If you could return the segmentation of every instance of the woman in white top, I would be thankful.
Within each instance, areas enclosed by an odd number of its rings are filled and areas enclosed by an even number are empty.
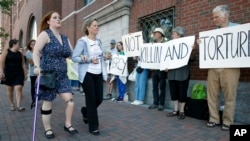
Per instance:
[[[104,60],[103,52],[102,48],[101,41],[96,37],[98,33],[98,24],[96,19],[88,19],[83,26],[83,30],[86,36],[81,37],[78,41],[73,52],[72,59],[75,62],[79,63],[78,68],[79,80],[85,93],[86,107],[82,107],[82,113],[84,122],[89,124],[89,132],[94,135],[101,135],[98,129],[99,127],[98,115],[97,110],[98,106],[102,103],[103,97],[103,80],[107,81],[107,72]]]

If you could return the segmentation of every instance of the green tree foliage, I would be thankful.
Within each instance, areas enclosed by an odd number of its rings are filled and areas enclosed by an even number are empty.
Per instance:
[[[6,38],[10,35],[7,33],[5,33],[5,29],[2,27],[0,27],[0,37],[2,37]]]
[[[10,16],[11,15],[11,11],[10,13],[12,5],[15,5],[14,0],[0,0],[0,10],[2,13]],[[4,31],[6,30],[2,27],[0,27],[0,38],[2,38],[7,39],[9,36],[9,34]],[[2,51],[2,46],[4,46],[4,42],[1,42],[0,45],[0,55]]]
[[[5,14],[10,15],[11,6],[15,4],[14,1],[15,0],[0,0],[0,6],[1,12]]]
[[[5,14],[10,15],[11,7],[11,6],[15,4],[14,1],[15,0],[0,0],[0,9],[3,14]],[[8,33],[5,33],[5,29],[2,27],[0,27],[0,39],[2,37],[6,39],[9,35]]]

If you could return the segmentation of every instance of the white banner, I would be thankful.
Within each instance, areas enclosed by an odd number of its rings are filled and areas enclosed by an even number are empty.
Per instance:
[[[199,33],[199,37],[201,41],[199,51],[200,68],[239,68],[250,67],[250,24],[248,23],[249,24],[245,24],[234,26],[218,29],[207,31],[201,32]]]
[[[143,41],[142,32],[140,31],[141,32],[137,32],[129,34],[122,36],[122,39],[124,51],[126,56],[128,57],[139,56],[140,54],[140,48],[143,44]]]
[[[113,54],[112,57],[112,61],[110,67],[110,73],[115,75],[122,76],[128,76],[127,63],[127,56],[123,55],[121,55]]]
[[[107,70],[107,73],[110,74],[110,63],[111,61],[110,60],[106,60],[105,62]]]
[[[189,37],[184,37],[168,41],[169,42],[161,43],[164,44],[162,48],[160,66],[160,70],[170,69],[174,69],[179,68],[183,66],[187,65],[190,57],[195,40],[195,36],[187,36]]]
[[[167,47],[166,44],[160,43],[146,43],[141,46],[140,65],[142,68],[153,69],[158,69],[159,71],[160,67],[160,64],[162,52],[162,48],[165,47]]]

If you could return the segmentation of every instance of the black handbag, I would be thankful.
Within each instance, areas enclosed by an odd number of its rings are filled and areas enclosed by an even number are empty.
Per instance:
[[[136,69],[137,73],[142,73],[143,71],[144,70],[140,67],[137,67]]]
[[[40,81],[40,88],[43,90],[54,90],[56,88],[56,84],[57,74],[55,71],[43,71],[41,72]]]

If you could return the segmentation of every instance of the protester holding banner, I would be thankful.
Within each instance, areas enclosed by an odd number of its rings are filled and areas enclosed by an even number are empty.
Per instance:
[[[135,87],[135,98],[133,102],[130,104],[135,105],[142,105],[144,102],[144,100],[146,92],[148,77],[149,73],[149,69],[144,69],[140,67],[140,57],[133,57],[133,59],[138,61],[136,69],[136,74],[137,72],[136,76]]]
[[[117,76],[116,81],[119,93],[119,95],[115,100],[119,102],[122,102],[125,94],[126,92],[126,87],[127,77],[125,76]],[[117,43],[117,50],[119,54],[120,55],[124,55],[123,43],[121,41]],[[125,69],[127,69],[126,67]]]
[[[218,124],[220,123],[219,108],[219,101],[220,88],[221,88],[224,94],[225,105],[224,108],[222,119],[223,121],[222,130],[229,130],[230,125],[233,124],[234,120],[235,104],[237,92],[237,90],[240,74],[240,69],[238,68],[214,68],[208,70],[207,83],[207,97],[209,109],[209,114],[210,116],[208,124],[207,122],[207,127],[214,127]],[[217,28],[221,28],[238,25],[229,21],[229,16],[230,10],[228,6],[229,5],[219,5],[214,8],[212,12],[213,14],[213,20]]]
[[[159,111],[162,111],[164,108],[165,103],[166,87],[166,83],[167,73],[164,71],[157,70],[153,70],[153,75],[152,79],[153,83],[153,104],[148,107],[149,109],[153,109],[158,108]],[[154,42],[157,43],[162,43],[166,42],[165,38],[163,37],[165,36],[164,32],[162,28],[155,28],[155,30],[153,32]],[[159,91],[159,87],[160,89],[160,94]]]
[[[136,70],[137,75],[136,73],[135,89],[135,98],[133,102],[130,104],[135,105],[142,105],[144,103],[145,93],[146,95],[147,83],[148,79],[149,71],[148,69],[144,69],[140,67],[140,57],[134,57],[134,60],[137,60],[138,62]]]
[[[103,53],[101,40],[97,38],[98,30],[98,23],[96,19],[86,19],[83,27],[83,31],[86,36],[81,37],[77,42],[73,52],[72,59],[75,62],[79,63],[78,66],[79,81],[80,81],[84,91],[85,95],[86,107],[82,107],[82,110],[81,110],[84,122],[89,124],[89,132],[94,135],[100,135],[99,129],[98,112],[97,108],[99,107],[102,102],[103,98],[103,80],[107,81],[107,71]]]
[[[190,76],[190,61],[193,61],[194,59],[193,53],[192,55],[191,53],[190,60],[187,65],[181,67],[176,69],[169,69],[168,72],[168,76],[169,84],[171,99],[173,101],[174,107],[174,111],[166,114],[168,117],[172,117],[177,116],[178,119],[183,119],[185,118],[184,109],[187,98],[187,92],[189,84]],[[172,29],[172,39],[175,39],[179,38],[184,37],[185,31],[183,27],[177,27]]]
[[[149,71],[150,70],[141,68],[141,62],[142,64],[141,55],[141,47],[143,46],[143,42],[142,33],[141,31],[133,33],[132,33],[122,36],[122,41],[124,46],[124,52],[127,57],[133,57],[133,59],[138,61],[136,68],[136,72],[135,91],[135,98],[133,102],[131,104],[135,105],[139,105],[143,104],[144,98],[145,98],[147,82],[148,78]]]
[[[116,79],[115,75],[109,74],[108,73],[108,78],[107,82],[108,88],[108,92],[104,98],[104,100],[108,100],[112,99],[112,94],[114,89],[115,77]],[[113,54],[117,54],[116,42],[113,38],[110,42],[110,49],[111,51],[106,53],[107,55],[106,59],[107,58],[111,58],[109,59],[108,60],[110,66],[112,59],[111,61],[112,55]]]

